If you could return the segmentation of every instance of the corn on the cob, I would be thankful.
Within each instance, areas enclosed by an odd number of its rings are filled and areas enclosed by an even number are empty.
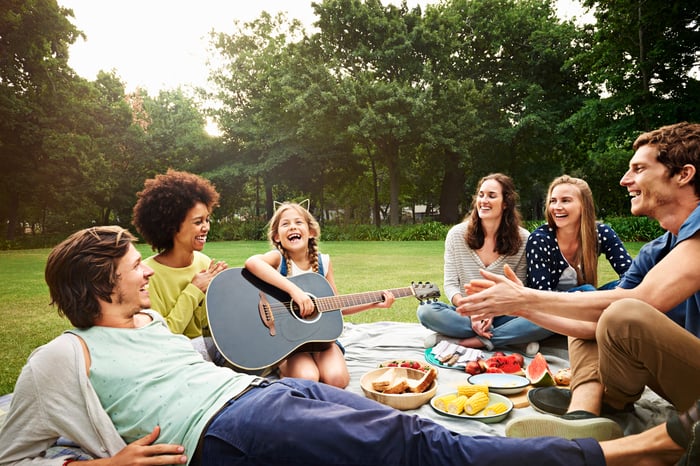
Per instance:
[[[436,409],[443,411],[447,411],[448,403],[454,400],[458,396],[455,392],[450,394],[444,395],[440,397],[435,399],[434,405]]]
[[[464,411],[469,415],[473,415],[479,412],[486,407],[489,401],[489,397],[482,392],[478,392],[468,398],[468,399],[464,406]]]
[[[467,401],[467,396],[458,396],[447,404],[447,412],[451,414],[461,414]]]
[[[497,415],[503,413],[507,410],[507,405],[503,402],[497,402],[486,407],[483,414],[486,416]]]
[[[488,385],[482,384],[462,384],[457,387],[458,395],[464,395],[470,397],[478,392],[486,393],[484,394],[488,395]]]

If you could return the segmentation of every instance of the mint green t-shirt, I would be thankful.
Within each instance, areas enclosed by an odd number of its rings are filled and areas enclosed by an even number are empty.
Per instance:
[[[103,407],[126,443],[130,443],[150,433],[157,424],[161,427],[161,433],[156,443],[182,444],[188,456],[192,457],[202,431],[212,416],[229,400],[244,390],[254,377],[206,362],[193,348],[188,338],[173,334],[159,316],[154,321],[141,328],[114,328],[97,326],[86,330],[70,330],[85,341],[90,353],[90,379]]]

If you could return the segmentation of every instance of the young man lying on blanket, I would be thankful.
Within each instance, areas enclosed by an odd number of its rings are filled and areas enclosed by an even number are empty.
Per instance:
[[[655,460],[655,464],[673,464],[683,453],[678,434],[690,435],[682,417],[669,420],[669,436],[664,425],[634,436],[599,443],[592,439],[542,438],[535,442],[525,439],[457,435],[428,419],[408,415],[345,390],[306,380],[288,379],[272,382],[205,362],[186,337],[171,333],[161,317],[149,308],[148,283],[153,271],[142,263],[131,233],[119,227],[95,227],[77,232],[56,247],[48,257],[45,274],[52,302],[76,327],[33,352],[17,381],[10,411],[0,434],[0,464],[37,464],[64,465],[77,459],[70,455],[48,460],[44,453],[60,436],[73,440],[96,459],[81,462],[99,465],[163,464],[218,465],[245,464],[323,464],[510,465],[525,458],[537,465],[625,465]],[[698,446],[691,441],[688,448],[693,455]]]
[[[612,410],[626,410],[639,399],[646,386],[668,400],[679,410],[697,410],[697,400],[700,394],[700,276],[697,269],[700,258],[700,124],[678,123],[638,136],[633,146],[635,152],[620,183],[631,195],[631,214],[648,216],[657,220],[667,233],[643,247],[617,290],[580,293],[550,293],[527,288],[515,280],[482,271],[487,280],[474,282],[469,295],[461,301],[457,311],[474,319],[487,318],[505,313],[521,316],[556,332],[570,336],[569,352],[572,365],[572,393],[550,388],[533,390],[528,394],[532,405],[555,414],[564,414],[563,418],[549,416],[518,420],[521,432],[536,427],[537,434],[577,436],[610,420],[598,417],[606,404]],[[664,314],[678,307],[685,311],[684,328]],[[700,433],[696,422],[693,431],[696,438]]]

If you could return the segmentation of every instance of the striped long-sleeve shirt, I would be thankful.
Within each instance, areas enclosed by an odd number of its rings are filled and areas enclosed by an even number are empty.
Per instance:
[[[480,268],[496,273],[502,274],[504,265],[507,264],[511,267],[518,277],[524,283],[526,279],[526,271],[527,267],[525,253],[525,246],[529,233],[525,228],[520,228],[520,235],[523,243],[517,254],[510,256],[501,255],[493,262],[486,267],[475,251],[468,246],[465,239],[465,234],[468,224],[468,220],[452,227],[448,232],[445,242],[444,261],[444,281],[443,286],[446,297],[451,304],[454,295],[458,294],[465,295],[464,285],[475,279],[483,278],[479,272]]]

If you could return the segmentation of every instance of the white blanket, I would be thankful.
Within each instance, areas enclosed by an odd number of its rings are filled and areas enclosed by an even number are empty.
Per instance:
[[[346,359],[351,375],[351,382],[347,389],[364,396],[360,384],[360,379],[363,374],[378,367],[381,362],[396,359],[408,359],[425,361],[424,338],[431,333],[419,324],[391,322],[381,322],[369,324],[354,324],[346,322],[343,334],[339,339],[346,349]],[[634,413],[617,414],[614,418],[623,428],[626,435],[639,432],[665,421],[672,406],[647,388],[642,398],[636,403]],[[531,407],[514,409],[502,423],[486,424],[477,421],[452,418],[436,413],[429,404],[424,404],[421,408],[407,412],[430,418],[444,425],[455,432],[472,435],[491,435],[504,436],[507,422],[521,416],[539,414]],[[540,348],[553,372],[569,366],[565,338],[557,336],[546,340]],[[467,382],[468,374],[462,370],[442,368],[438,368],[438,395],[456,391],[456,386]],[[526,357],[526,364],[531,360]]]

